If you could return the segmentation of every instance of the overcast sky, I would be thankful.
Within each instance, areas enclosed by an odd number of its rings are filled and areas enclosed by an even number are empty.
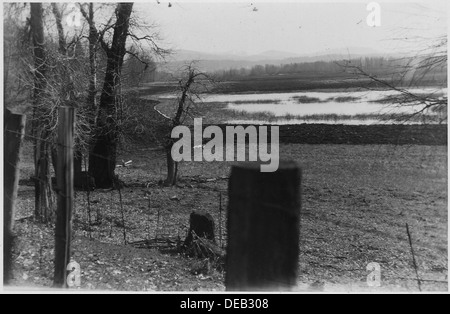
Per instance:
[[[417,45],[410,46],[413,39],[432,38],[447,33],[447,11],[446,1],[435,0],[419,1],[388,1],[378,1],[381,7],[381,27],[369,27],[366,21],[369,13],[367,6],[371,1],[294,1],[283,2],[279,1],[233,1],[171,1],[171,8],[168,0],[161,0],[159,5],[156,0],[135,3],[135,10],[145,19],[159,24],[164,43],[172,48],[218,53],[227,52],[236,52],[250,54],[255,54],[270,50],[279,50],[303,54],[342,48],[364,47],[383,52],[394,52],[410,49]]]

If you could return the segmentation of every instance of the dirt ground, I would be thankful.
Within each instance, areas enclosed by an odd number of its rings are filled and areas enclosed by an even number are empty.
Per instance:
[[[381,265],[382,284],[378,291],[419,291],[406,229],[409,224],[423,291],[448,291],[447,146],[339,145],[282,144],[280,148],[281,158],[297,161],[303,169],[299,275],[297,291],[374,291],[367,284],[367,265],[374,261]],[[120,159],[133,161],[132,166],[117,169],[118,176],[128,185],[119,191],[97,190],[89,194],[89,203],[87,192],[77,191],[74,225],[73,257],[81,266],[82,289],[149,291],[221,291],[225,289],[223,271],[213,268],[208,261],[189,258],[176,252],[176,246],[186,235],[190,213],[194,210],[205,210],[214,216],[219,243],[226,245],[226,217],[228,180],[231,163],[182,162],[180,170],[181,179],[178,186],[169,188],[159,186],[157,182],[165,177],[164,153],[158,149],[140,147],[122,151]],[[53,247],[54,239],[52,227],[35,223],[32,218],[34,189],[28,180],[33,172],[29,143],[24,150],[16,223],[17,241],[14,253],[14,287],[51,288],[53,274]],[[94,226],[89,226],[89,210]],[[160,239],[159,246],[154,245],[154,238]]]

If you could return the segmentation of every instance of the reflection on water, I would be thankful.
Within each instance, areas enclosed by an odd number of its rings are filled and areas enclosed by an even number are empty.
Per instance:
[[[218,102],[227,104],[226,109],[251,114],[255,114],[255,118],[247,116],[240,120],[228,121],[228,123],[255,124],[267,124],[263,117],[258,117],[257,113],[266,113],[274,117],[270,124],[290,124],[313,123],[363,125],[373,124],[396,123],[389,121],[384,122],[374,119],[374,115],[409,114],[422,110],[423,106],[411,105],[406,104],[400,105],[390,102],[386,102],[386,99],[401,95],[394,90],[378,91],[312,92],[278,93],[258,94],[208,94],[202,95],[202,101],[206,103]],[[447,89],[425,88],[421,89],[409,89],[411,93],[422,95],[447,95]],[[338,119],[322,120],[320,115],[347,115],[346,119]],[[347,118],[356,115],[373,115],[367,119]],[[174,98],[174,95],[164,95],[159,98]],[[415,121],[408,124],[419,124],[424,122]],[[425,110],[424,114],[431,114]],[[317,115],[313,119],[312,115]]]
[[[305,115],[312,115],[335,114],[342,115],[375,114],[411,113],[421,109],[421,106],[398,106],[391,104],[380,103],[384,98],[399,95],[394,91],[365,91],[367,92],[335,93],[314,92],[308,93],[299,93],[270,95],[243,95],[245,98],[235,95],[226,101],[229,102],[228,109],[233,110],[242,110],[250,113],[263,112],[268,112],[279,117],[290,115],[298,116]],[[277,104],[263,104],[251,103],[253,102],[270,98],[282,101]],[[233,98],[238,98],[242,101],[248,101],[248,103],[233,104]],[[215,97],[210,97],[215,101],[224,100],[223,94]],[[309,98],[312,102],[302,103],[300,97],[306,97],[306,102]],[[353,100],[344,102],[335,100],[350,98]],[[422,93],[426,93],[428,90],[416,90],[415,92]]]

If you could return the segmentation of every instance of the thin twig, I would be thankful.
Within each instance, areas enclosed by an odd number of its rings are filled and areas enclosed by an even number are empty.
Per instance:
[[[155,232],[155,240],[157,240],[159,231],[160,217],[160,207],[158,207],[157,216],[157,224]]]
[[[219,239],[220,247],[223,248],[222,237],[222,194],[223,193],[219,192]]]
[[[111,190],[110,208],[110,212],[112,216],[114,213],[113,209],[114,201],[114,195],[112,191]],[[111,219],[110,222],[110,231],[109,236],[112,237],[113,225],[113,219]]]
[[[442,280],[431,280],[421,279],[421,283],[422,282],[437,283],[448,284],[448,281]],[[413,281],[417,281],[417,279],[415,278],[398,277],[393,277],[391,279],[409,280]]]
[[[87,160],[85,156],[84,160],[85,166],[85,172],[87,176],[87,206],[88,220],[88,224],[89,238],[92,239],[92,230],[91,232],[92,224],[91,212],[90,199],[90,178],[88,173],[87,164]]]
[[[413,265],[415,270],[418,286],[420,292],[422,292],[420,276],[419,278],[418,268],[417,265],[414,251],[411,237],[409,229],[409,226],[406,222],[406,228],[410,246],[413,261]]]
[[[121,214],[123,230],[124,243],[126,246],[127,242],[127,237],[126,230],[125,219],[123,206],[122,197],[121,188],[120,183],[116,184],[118,185],[119,198],[120,202]]]
[[[147,194],[148,201],[148,205],[147,222],[147,240],[150,240],[150,222],[151,206],[151,201],[150,194]]]

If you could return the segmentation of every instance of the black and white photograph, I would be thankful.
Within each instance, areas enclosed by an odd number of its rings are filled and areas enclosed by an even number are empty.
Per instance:
[[[3,2],[2,113],[2,223],[1,293],[118,293],[165,294],[172,309],[214,311],[230,309],[278,310],[272,296],[287,297],[298,294],[435,294],[448,293],[448,92],[447,74],[448,4],[445,0],[417,1],[330,1],[287,0],[277,1],[150,0],[131,2]]]

